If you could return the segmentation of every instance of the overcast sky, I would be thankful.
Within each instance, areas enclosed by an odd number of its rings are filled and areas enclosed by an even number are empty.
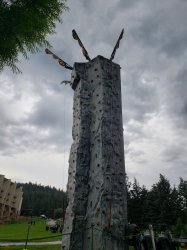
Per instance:
[[[92,1],[84,0],[75,1],[69,0],[68,5],[70,10],[63,15],[63,24],[57,24],[55,35],[48,37],[53,47],[52,50],[71,65],[75,62],[86,62],[76,41],[72,39],[71,31],[75,28],[92,58],[100,55],[109,58],[118,37],[123,27],[125,31],[124,37],[113,61],[121,65],[123,115],[126,167],[127,174],[132,180],[135,176],[141,185],[143,184],[150,188],[152,184],[158,181],[160,172],[164,175],[174,184],[178,184],[180,177],[187,179],[187,61],[187,0],[171,0],[167,1],[159,0],[96,0]],[[30,182],[66,189],[69,153],[72,140],[71,136],[73,91],[69,86],[59,84],[63,80],[69,80],[71,72],[63,68],[49,56],[45,55],[43,48],[40,54],[31,55],[28,62],[20,56],[20,62],[19,67],[23,73],[18,75],[13,74],[7,67],[0,75],[0,173],[17,182]]]

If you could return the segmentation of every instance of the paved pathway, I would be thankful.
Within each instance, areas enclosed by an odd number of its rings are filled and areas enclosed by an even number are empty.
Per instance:
[[[62,241],[53,241],[49,242],[28,242],[27,245],[54,245],[59,244],[60,246],[61,242]],[[20,245],[25,245],[25,242],[0,242],[0,246],[8,246],[15,245],[19,246]]]

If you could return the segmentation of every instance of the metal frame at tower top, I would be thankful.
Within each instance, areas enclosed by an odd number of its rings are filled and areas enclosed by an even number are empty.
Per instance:
[[[74,39],[78,41],[78,43],[82,49],[82,52],[85,58],[89,61],[91,61],[90,57],[82,42],[79,37],[76,31],[75,30],[74,28],[72,31],[72,35]],[[73,67],[71,66],[47,48],[45,50],[46,54],[48,54],[52,55],[55,60],[58,60],[59,64],[67,69],[72,70],[73,70]],[[119,48],[120,40],[123,38],[124,30],[123,28],[122,30],[119,37],[117,41],[110,57],[111,62],[114,59],[116,51]]]

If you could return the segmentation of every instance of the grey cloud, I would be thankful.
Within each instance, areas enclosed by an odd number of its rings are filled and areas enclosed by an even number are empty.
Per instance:
[[[150,14],[150,16],[145,18],[144,20],[140,20],[140,23],[137,24],[137,26],[134,26],[131,31],[129,35],[131,36],[131,39],[133,39],[135,43],[141,43],[143,47],[144,46],[147,45],[153,47],[155,50],[155,45],[158,46],[158,38],[156,38],[156,34],[160,24],[159,22],[157,23],[158,20],[155,20]]]
[[[163,157],[165,161],[170,162],[174,162],[179,161],[184,158],[184,157],[186,153],[186,151],[184,145],[178,144],[178,145],[176,144],[168,146],[166,150],[163,153]]]
[[[129,0],[123,1],[125,0],[121,0],[119,1],[117,6],[119,10],[125,8],[133,7],[138,1],[139,0]]]
[[[166,53],[167,56],[172,57],[177,57],[183,54],[187,47],[186,42],[187,38],[186,27],[187,18],[185,14],[187,10],[187,2],[178,1],[178,5],[176,1],[170,1],[172,2],[167,2],[163,4],[161,2],[157,2],[152,5],[147,13],[143,16],[138,18],[138,22],[131,28],[130,35],[135,43],[141,43],[142,46],[149,46],[153,49],[161,52],[162,53]]]
[[[182,143],[182,139],[179,137],[178,143],[168,145],[167,149],[162,152],[162,156],[165,163],[165,168],[163,169],[163,173],[167,175],[172,182],[172,183],[176,183],[177,182],[179,177],[186,179],[187,175],[187,167],[186,169],[187,163],[187,156],[186,151],[187,145],[185,140],[184,139]]]
[[[187,119],[187,99],[184,103],[182,110],[182,114],[184,114]]]
[[[138,122],[134,120],[130,120],[130,122],[124,122],[124,142],[126,150],[126,152],[128,152],[133,149],[130,149],[129,146],[130,146],[132,142],[136,142],[143,139],[147,138],[147,134],[143,131],[143,127],[144,123],[142,122]]]
[[[186,42],[187,40],[187,35],[184,31],[178,34],[172,35],[165,34],[167,38],[161,47],[161,50],[167,54],[168,55],[175,58],[175,57],[179,57],[179,56],[183,55],[184,52],[187,48]],[[186,21],[187,23],[187,20]]]
[[[131,152],[131,156],[134,157],[138,156],[139,157],[145,154],[144,153],[142,150],[137,150],[139,151],[135,151]]]
[[[1,129],[0,132],[0,139],[1,137],[0,144],[0,155],[5,153],[5,151],[9,150],[11,146],[7,137],[6,132],[5,134],[4,129]]]
[[[66,96],[65,94],[61,93],[55,93],[55,95],[51,95],[47,96],[47,95],[42,96],[42,99],[36,104],[34,109],[28,120],[26,120],[26,123],[31,124],[39,129],[49,129],[50,133],[48,134],[50,135],[45,138],[40,141],[45,141],[45,143],[56,145],[60,147],[64,144],[66,145],[70,143],[71,139],[71,135],[72,113],[72,97]]]
[[[1,137],[0,146],[0,155],[13,155],[26,152],[32,150],[47,151],[52,149],[49,148],[53,147],[57,152],[63,152],[65,147],[66,149],[70,143],[71,139],[71,131],[65,131],[55,130],[50,129],[46,135],[46,130],[42,129],[39,129],[35,124],[35,127],[31,127],[31,125],[21,125],[17,126],[9,126],[9,130],[8,131],[4,128],[2,133],[2,129],[0,132],[0,139]]]
[[[29,122],[36,125],[40,127],[56,127],[54,128],[61,126],[65,122],[69,124],[71,121],[72,114],[68,113],[67,111],[72,105],[72,101],[69,99],[64,95],[60,94],[59,95],[55,94],[57,95],[42,96],[42,99],[36,104],[34,109],[28,121]]]
[[[35,72],[36,64],[32,70],[30,70],[30,75],[29,79],[25,77],[25,73],[24,73],[22,82],[19,82],[19,76],[10,75],[9,80],[12,76],[13,85],[14,87],[10,97],[9,96],[9,87],[7,93],[5,88],[3,91],[8,96],[1,100],[0,111],[1,122],[0,120],[0,154],[15,154],[29,150],[34,149],[47,150],[50,146],[54,146],[60,150],[66,145],[70,143],[71,139],[72,109],[73,90],[69,86],[65,86],[55,82],[55,83],[50,79],[41,79],[41,76]],[[34,107],[31,109],[27,115],[23,115],[23,111],[17,112],[17,108],[21,108],[22,103],[21,101],[24,97],[25,94],[31,97],[36,95],[40,100],[40,101],[35,102]],[[16,105],[14,104],[19,100],[21,102]],[[47,74],[50,75],[50,72],[45,69]],[[48,128],[48,134],[44,134]],[[4,82],[1,82],[1,83],[4,88]],[[10,88],[12,83],[9,83]],[[26,81],[24,83],[24,77]],[[33,85],[30,84],[31,81]]]
[[[179,129],[181,127],[186,128],[187,122],[187,94],[186,96],[187,90],[187,72],[186,68],[181,68],[180,70],[173,81],[168,86],[168,92],[166,98],[166,106],[168,114],[169,117],[173,124],[174,125]]]
[[[26,146],[31,145],[32,143],[33,133],[30,137],[31,133],[27,133],[30,131],[24,129],[20,126],[10,126],[1,128],[0,133],[0,139],[1,137],[0,144],[0,155],[10,155],[15,154],[20,152],[24,152],[26,150]]]
[[[153,113],[159,110],[159,100],[157,90],[157,86],[149,85],[149,83],[143,83],[141,79],[144,75],[140,72],[141,73],[135,72],[129,72],[127,78],[123,92],[124,102],[124,120],[126,123],[129,119],[133,119],[138,121],[142,121],[147,118],[147,114]]]
[[[162,115],[163,110],[174,126],[167,129],[173,129],[173,134],[177,134],[179,143],[186,134],[187,108],[187,101],[186,97],[187,89],[186,81],[187,77],[185,56],[186,46],[185,42],[187,37],[186,26],[187,18],[186,14],[187,6],[186,1],[176,0],[164,1],[155,1],[119,0],[115,2],[110,0],[104,5],[102,0],[90,1],[85,0],[77,1],[68,0],[70,11],[64,14],[62,24],[57,24],[57,33],[49,38],[53,48],[50,49],[71,65],[76,61],[84,62],[85,59],[77,42],[72,38],[71,29],[76,29],[92,58],[99,54],[109,57],[120,33],[121,28],[125,27],[125,37],[121,42],[114,61],[121,65],[124,127],[124,139],[126,151],[135,161],[137,165],[148,164],[141,153],[144,149],[138,149],[138,142],[146,138],[147,144],[152,138],[143,128],[156,113]],[[54,60],[44,52],[43,47],[40,54],[30,55],[30,61],[20,58],[23,74],[19,76],[13,75],[7,70],[3,73],[9,77],[7,83],[13,96],[11,102],[22,99],[25,93],[38,98],[33,107],[26,116],[19,119],[15,119],[6,105],[0,107],[1,124],[0,129],[0,147],[1,153],[11,154],[35,148],[39,151],[48,149],[54,146],[55,151],[62,152],[64,147],[68,147],[71,141],[72,107],[73,91],[67,86],[60,85],[61,80],[69,80],[71,72],[59,66],[58,62]],[[186,161],[185,154],[187,147],[184,143],[182,152],[180,147],[168,146],[161,156],[163,163],[163,172],[166,165],[178,163],[183,174],[185,173],[183,167]],[[177,170],[173,166],[171,175],[177,175]],[[157,140],[155,148],[160,146]],[[139,173],[135,168],[134,173]],[[64,123],[64,113],[66,118]],[[137,147],[133,147],[132,142]]]

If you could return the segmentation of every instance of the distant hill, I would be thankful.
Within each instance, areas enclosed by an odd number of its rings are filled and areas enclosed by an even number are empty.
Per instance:
[[[49,217],[54,217],[54,212],[55,210],[60,208],[65,210],[65,209],[67,205],[67,197],[66,193],[62,190],[54,188],[54,187],[38,185],[39,184],[35,184],[28,182],[30,183],[18,183],[18,186],[22,186],[23,190],[23,201],[21,211],[21,215],[25,215],[26,216],[30,215],[37,216],[44,214]]]

